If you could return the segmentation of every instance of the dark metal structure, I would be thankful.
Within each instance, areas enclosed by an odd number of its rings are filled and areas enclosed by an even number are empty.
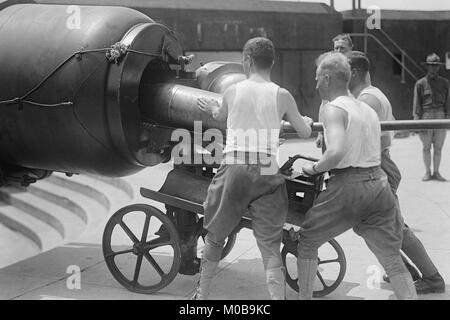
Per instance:
[[[189,63],[189,58],[184,56],[178,40],[172,31],[139,12],[128,8],[89,6],[80,7],[83,22],[78,26],[68,26],[67,6],[51,5],[20,4],[7,7],[0,11],[0,41],[5,45],[0,54],[0,138],[0,185],[14,180],[26,184],[47,176],[53,171],[64,172],[68,174],[89,173],[110,176],[123,176],[167,160],[167,150],[171,148],[170,135],[174,128],[181,127],[191,128],[193,120],[201,120],[210,127],[224,126],[209,119],[194,106],[198,97],[212,97],[220,100],[221,95],[200,88],[221,92],[220,87],[242,79],[242,73],[236,74],[239,66],[222,64],[203,67],[199,72],[200,83],[194,78],[195,74],[184,71],[184,66]]]
[[[155,22],[143,14],[127,8],[111,7],[81,7],[83,22],[79,28],[72,29],[67,26],[68,15],[65,6],[24,4],[12,6],[0,11],[0,41],[5,45],[0,53],[0,129],[0,159],[3,164],[71,173],[89,172],[103,175],[114,176],[129,174],[151,164],[139,157],[141,137],[144,130],[139,103],[141,80],[150,77],[153,72],[163,79],[170,76],[169,63],[177,63],[182,54],[181,48],[172,32],[166,27]],[[119,41],[126,49],[125,53],[110,48]],[[117,60],[107,60],[106,54],[118,53]],[[167,75],[160,72],[161,67],[166,71]]]

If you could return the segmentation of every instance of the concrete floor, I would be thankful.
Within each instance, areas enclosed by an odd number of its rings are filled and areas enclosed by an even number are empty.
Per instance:
[[[104,261],[100,240],[103,228],[99,228],[88,235],[81,235],[77,241],[16,263],[0,270],[0,299],[146,299],[150,300],[167,299],[187,299],[194,290],[198,276],[187,276],[179,275],[166,287],[151,295],[136,294],[126,290],[113,278]],[[421,181],[424,171],[421,156],[421,144],[417,135],[402,139],[396,139],[391,151],[392,157],[400,167],[403,177],[399,192],[399,197],[403,215],[406,221],[422,241],[447,283],[447,293],[420,296],[420,299],[450,299],[450,183],[431,181],[426,183]],[[239,235],[235,246],[231,252],[221,263],[211,298],[228,300],[259,299],[265,300],[269,298],[264,282],[264,274],[261,260],[251,231],[243,230]],[[375,258],[366,247],[361,238],[349,231],[337,238],[345,253],[347,261],[347,269],[344,280],[336,290],[322,299],[376,299],[395,299],[389,284],[383,283],[381,279],[383,272]],[[158,190],[171,166],[167,164],[153,168],[149,168],[126,179],[132,184]],[[289,141],[281,147],[281,161],[297,153],[319,157],[321,152],[315,148],[312,140],[305,141]],[[447,142],[443,154],[441,174],[450,179],[450,146]],[[125,271],[130,272],[134,269],[134,256],[128,255],[121,263]],[[161,264],[172,258],[162,249],[156,256]],[[162,205],[153,203],[138,196],[135,203],[148,203],[163,209]],[[295,299],[296,293],[288,288],[288,299]],[[125,244],[123,236],[116,239],[116,244]],[[294,266],[296,260],[289,258],[289,268]],[[80,270],[80,274],[74,274],[72,270]],[[135,220],[135,227],[139,229],[139,223]],[[143,267],[147,272],[152,268]],[[337,270],[329,270],[330,274]]]

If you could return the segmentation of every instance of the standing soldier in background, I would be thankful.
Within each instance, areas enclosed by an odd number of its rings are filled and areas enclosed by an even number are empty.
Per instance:
[[[420,276],[415,268],[409,264],[408,260],[404,260],[405,265],[410,272],[415,283],[417,293],[421,294],[430,293],[443,293],[445,290],[445,282],[430,258],[421,242],[407,225],[403,224],[403,233],[402,250],[420,270],[422,276]],[[392,113],[392,107],[388,99],[382,91],[372,85],[370,79],[367,75],[371,66],[369,60],[364,53],[357,51],[352,51],[347,54],[352,72],[349,87],[353,95],[359,100],[364,102],[372,108],[377,114],[380,121],[393,121],[395,119]],[[397,190],[400,183],[401,177],[400,171],[395,163],[391,159],[389,150],[392,142],[392,136],[390,132],[382,132],[381,137],[381,167],[386,174],[392,191],[395,196],[399,214],[401,214],[397,194]],[[383,279],[389,283],[389,278],[385,275]]]
[[[438,54],[432,53],[427,56],[426,62],[422,63],[427,65],[428,72],[426,76],[418,80],[415,85],[414,91],[413,114],[414,120],[445,119],[450,117],[450,98],[449,81],[438,75],[441,64]],[[423,158],[425,165],[426,173],[422,180],[427,181],[434,179],[440,181],[446,181],[439,172],[439,168],[441,160],[441,154],[446,135],[446,129],[432,129],[419,132],[420,138],[423,144]],[[433,167],[434,173],[431,175],[431,147],[433,144]]]

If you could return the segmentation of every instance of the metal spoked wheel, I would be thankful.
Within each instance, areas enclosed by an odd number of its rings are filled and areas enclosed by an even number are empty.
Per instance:
[[[171,283],[178,273],[181,261],[181,253],[178,235],[175,227],[168,217],[158,209],[145,204],[135,204],[120,209],[110,218],[104,230],[102,243],[104,257],[108,268],[115,279],[128,290],[135,292],[148,294],[156,292]]]
[[[313,293],[313,297],[317,298],[326,296],[335,290],[343,280],[346,270],[346,260],[344,252],[342,248],[336,240],[333,239],[319,249],[318,266],[317,277],[315,283],[315,289]],[[297,269],[296,265],[297,251],[297,242],[284,243],[282,254],[283,263],[286,269],[286,281],[291,288],[297,292],[299,291]],[[320,284],[317,286],[317,282]]]

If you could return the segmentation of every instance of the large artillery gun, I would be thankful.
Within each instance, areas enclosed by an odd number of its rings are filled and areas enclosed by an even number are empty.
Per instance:
[[[213,128],[225,132],[226,124],[215,120],[196,107],[197,98],[220,99],[225,89],[245,78],[241,64],[213,61],[194,71],[188,71],[189,58],[185,55],[175,33],[138,11],[122,7],[80,6],[81,23],[67,23],[71,16],[64,5],[19,4],[7,7],[0,12],[0,123],[0,185],[15,183],[26,185],[47,177],[53,172],[62,172],[68,175],[85,173],[115,177],[125,176],[170,160],[174,146],[179,142],[172,139],[173,130],[184,129],[194,136],[195,121],[201,121],[203,131]],[[166,213],[149,204],[137,204],[124,207],[113,215],[105,228],[103,239],[103,250],[107,266],[117,281],[130,290],[143,293],[153,293],[167,286],[178,273],[192,275],[198,272],[199,265],[197,255],[198,243],[205,234],[202,225],[203,204],[208,186],[218,165],[201,163],[175,165],[159,192],[142,187],[141,196],[164,204]],[[298,156],[291,159],[285,166],[290,205],[282,251],[284,262],[287,267],[289,255],[296,256],[296,240],[290,233],[293,227],[300,226],[305,212],[312,206],[314,200],[323,187],[323,177],[307,177],[289,170],[297,158],[312,159]],[[321,270],[333,264],[334,276],[325,278],[319,270],[318,277],[324,288],[315,291],[315,296],[323,296],[334,290],[343,279],[346,267],[343,249],[333,240],[329,243],[333,258],[320,258]],[[449,120],[418,122],[410,121],[383,123],[381,128],[389,130],[437,128],[450,128]],[[136,213],[144,215],[142,233],[139,239],[126,224],[127,218]],[[251,228],[251,220],[246,216],[228,239],[223,255],[227,255],[235,243],[237,233],[243,228]],[[129,266],[129,261],[123,266],[115,259],[125,255],[136,256],[136,262],[128,276],[124,270]],[[127,247],[113,241],[114,233],[120,228],[132,243]],[[154,274],[144,280],[141,275],[142,261],[146,261]],[[287,281],[296,290],[296,276],[288,271]],[[313,129],[320,132],[322,124],[314,123]],[[289,125],[285,124],[285,132],[291,132]]]
[[[220,93],[224,86],[243,79],[242,67],[236,64],[218,63],[208,64],[196,72],[185,70],[190,58],[185,56],[178,40],[173,32],[140,12],[122,7],[80,6],[80,25],[70,24],[71,14],[66,5],[52,5],[20,4],[7,7],[0,12],[0,40],[2,47],[0,54],[0,160],[1,184],[16,182],[27,185],[54,172],[62,172],[69,175],[87,173],[115,177],[125,176],[170,159],[171,133],[176,128],[192,129],[194,120],[202,121],[204,127],[224,128],[225,124],[216,122],[195,107],[197,97],[221,99]]]

